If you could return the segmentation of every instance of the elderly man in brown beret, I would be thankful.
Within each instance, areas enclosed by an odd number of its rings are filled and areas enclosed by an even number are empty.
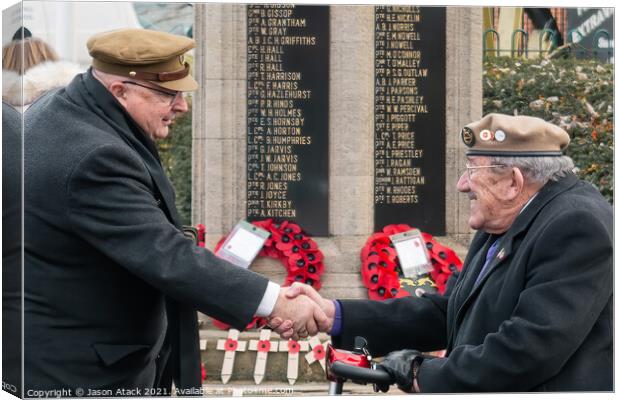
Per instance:
[[[183,94],[198,88],[183,55],[195,45],[192,39],[150,30],[124,29],[95,35],[86,44],[93,59],[92,68],[76,77],[66,88],[49,93],[36,101],[25,115],[24,348],[25,396],[32,397],[51,392],[62,396],[121,395],[170,395],[172,382],[181,394],[200,394],[201,376],[196,309],[242,330],[254,316],[279,317],[295,320],[293,337],[312,335],[328,321],[323,312],[310,298],[286,299],[280,286],[262,276],[219,259],[184,236],[175,205],[173,187],[164,172],[153,140],[165,138],[175,117],[189,109]]]
[[[355,336],[367,337],[372,355],[387,355],[378,367],[388,372],[401,389],[407,392],[438,392],[613,391],[613,318],[612,313],[613,215],[611,206],[591,184],[579,180],[573,173],[573,161],[562,153],[570,141],[564,130],[539,118],[490,114],[462,129],[461,138],[467,147],[465,169],[458,180],[457,189],[468,196],[470,203],[469,226],[477,231],[460,274],[449,281],[445,296],[433,294],[384,301],[323,299],[309,286],[295,284],[287,295],[307,294],[321,304],[331,322],[330,333],[336,347],[352,348]],[[432,358],[423,353],[446,348],[446,357]],[[289,329],[291,322],[278,320],[277,332]]]

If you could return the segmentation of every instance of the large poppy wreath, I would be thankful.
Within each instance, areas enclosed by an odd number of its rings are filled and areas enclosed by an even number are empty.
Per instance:
[[[410,296],[416,293],[415,288],[434,288],[442,295],[445,291],[446,282],[451,275],[462,268],[462,262],[453,250],[440,244],[429,234],[422,232],[422,236],[426,246],[426,250],[433,268],[427,276],[414,280],[399,278],[399,274],[402,274],[397,254],[389,236],[414,229],[406,224],[386,225],[381,232],[373,233],[367,241],[361,251],[361,267],[362,281],[368,289],[368,298],[378,300]],[[407,291],[403,286],[409,286]]]
[[[323,253],[319,250],[316,242],[303,232],[300,226],[289,221],[275,221],[271,219],[250,222],[254,225],[268,231],[270,235],[258,255],[279,259],[287,271],[287,276],[283,286],[289,286],[294,282],[301,282],[310,285],[318,291],[321,286],[321,276],[324,272]],[[245,329],[250,329],[264,326],[266,322],[265,318],[255,317]],[[214,319],[213,324],[222,329],[229,329],[228,325]],[[227,237],[227,235],[220,239],[213,252],[217,252]],[[204,246],[204,227],[199,227],[199,243],[201,238]]]

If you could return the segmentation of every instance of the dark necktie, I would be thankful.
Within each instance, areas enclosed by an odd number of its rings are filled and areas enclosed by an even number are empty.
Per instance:
[[[474,285],[474,287],[475,287],[486,272],[494,256],[499,243],[499,239],[496,239],[487,252],[485,264],[483,266],[478,276]]]

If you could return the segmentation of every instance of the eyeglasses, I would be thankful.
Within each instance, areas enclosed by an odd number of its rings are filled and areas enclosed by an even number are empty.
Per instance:
[[[171,105],[175,103],[178,99],[182,97],[184,98],[184,93],[181,91],[169,92],[162,90],[149,86],[141,84],[137,82],[131,81],[121,81],[126,84],[130,84],[142,87],[157,92],[166,96],[171,99],[169,103],[169,105]]]
[[[459,176],[462,176],[465,172],[466,170],[468,178],[469,179],[471,179],[472,174],[472,170],[484,169],[495,168],[504,168],[508,166],[506,165],[500,164],[486,165],[476,166],[472,166],[468,163],[465,163],[465,169],[461,171],[460,172]]]

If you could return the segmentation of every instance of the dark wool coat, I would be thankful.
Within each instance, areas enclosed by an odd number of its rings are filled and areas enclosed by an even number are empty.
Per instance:
[[[2,107],[2,367],[3,389],[16,396],[21,396],[21,367],[22,353],[21,349],[22,305],[21,289],[22,285],[21,248],[22,226],[21,222],[22,210],[22,114],[4,101]]]
[[[558,181],[546,184],[500,239],[497,254],[479,283],[475,284],[491,242],[488,234],[480,232],[474,237],[462,271],[444,296],[434,295],[377,302],[358,300],[342,301],[343,334],[333,340],[337,346],[350,348],[354,336],[361,335],[369,339],[371,354],[385,354],[396,349],[411,348],[426,351],[447,348],[447,357],[423,361],[418,376],[418,382],[422,392],[540,391],[609,391],[613,389],[613,328],[612,324],[613,280],[613,218],[611,205],[590,185],[570,175]]]
[[[183,235],[174,201],[174,191],[163,170],[155,147],[109,92],[89,72],[77,76],[66,88],[48,93],[33,104],[25,115],[25,389],[82,388],[88,396],[88,389],[170,387],[172,377],[177,388],[200,387],[200,366],[196,309],[240,329],[250,321],[267,287],[268,279],[250,271],[233,266],[194,244]]]

